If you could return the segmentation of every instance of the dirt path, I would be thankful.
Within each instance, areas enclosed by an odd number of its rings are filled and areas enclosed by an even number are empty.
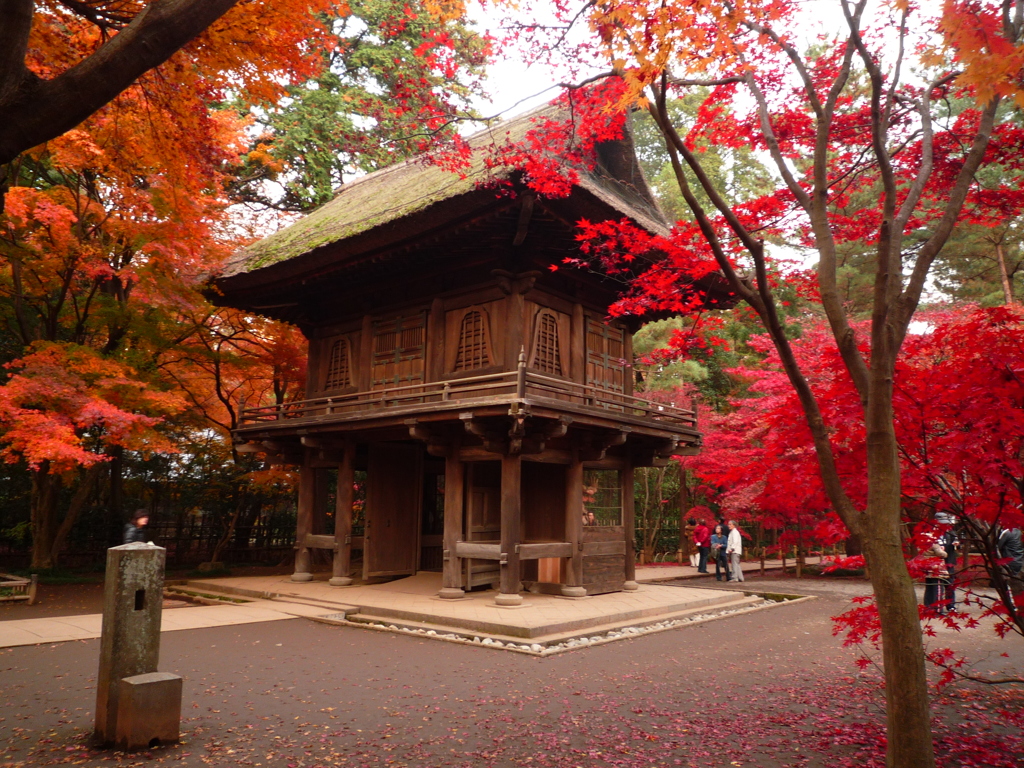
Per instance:
[[[185,676],[184,744],[134,756],[95,752],[88,747],[98,640],[0,651],[0,766],[91,765],[147,765],[161,761],[180,766],[549,766],[830,766],[878,765],[882,714],[874,671],[861,676],[853,662],[856,654],[831,635],[830,616],[844,609],[863,583],[792,584],[782,579],[748,581],[747,587],[819,593],[818,599],[542,659],[482,648],[295,620],[164,634],[161,668]],[[937,700],[937,732],[944,765],[1018,766],[1024,751],[1023,695],[966,689],[955,699]],[[991,641],[977,636],[977,650],[989,656],[993,670],[1024,672],[1024,650],[1018,641]]]

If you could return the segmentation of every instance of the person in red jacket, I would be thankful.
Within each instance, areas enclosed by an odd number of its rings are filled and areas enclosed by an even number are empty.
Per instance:
[[[699,555],[698,570],[699,573],[708,573],[707,564],[711,544],[710,537],[710,531],[703,521],[700,521],[694,529],[694,542],[698,550]]]

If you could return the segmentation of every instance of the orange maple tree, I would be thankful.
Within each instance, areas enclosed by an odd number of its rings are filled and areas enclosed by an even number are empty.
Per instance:
[[[287,83],[307,78],[321,65],[312,48],[329,44],[314,13],[337,5],[325,0],[311,3],[244,3],[155,69],[150,69],[73,129],[65,130],[0,166],[0,185],[5,204],[0,221],[0,317],[5,327],[3,354],[11,366],[0,394],[4,406],[0,422],[4,461],[22,463],[32,475],[33,567],[52,567],[70,526],[114,450],[170,450],[161,433],[161,418],[179,413],[185,403],[161,365],[165,351],[198,331],[187,319],[204,301],[199,292],[204,278],[240,237],[227,228],[229,174],[245,150],[247,117],[219,106],[231,95],[244,94],[249,103],[267,103],[281,96]],[[43,84],[56,84],[132,31],[132,20],[189,3],[48,3],[37,4],[20,64]]]

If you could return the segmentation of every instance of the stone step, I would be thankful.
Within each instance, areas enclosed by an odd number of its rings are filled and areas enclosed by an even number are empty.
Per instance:
[[[206,583],[197,581],[190,581],[185,584],[167,588],[171,589],[186,590],[230,598],[244,597],[300,604],[321,608],[334,609],[339,611],[350,610],[356,610],[353,606],[343,603],[331,601],[313,597],[276,592],[264,592],[227,585]]]

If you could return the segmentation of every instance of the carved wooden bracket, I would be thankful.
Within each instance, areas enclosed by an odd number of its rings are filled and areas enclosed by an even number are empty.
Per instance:
[[[529,435],[522,440],[520,452],[524,454],[536,454],[544,451],[548,440],[566,436],[569,426],[574,421],[571,416],[563,415],[556,421],[548,422],[538,428],[529,430]]]
[[[481,421],[475,418],[473,412],[466,412],[459,415],[466,432],[480,438],[483,442],[485,450],[498,454],[504,454],[508,452],[509,446],[503,434],[486,428]]]
[[[498,286],[506,295],[519,294],[524,294],[532,289],[537,279],[543,274],[539,271],[533,270],[518,274],[515,274],[506,270],[496,269],[490,273],[496,278]]]
[[[580,461],[599,461],[604,459],[607,450],[611,447],[625,444],[631,431],[631,427],[622,427],[617,430],[598,437],[593,437],[580,448]]]
[[[426,443],[428,454],[437,457],[445,457],[450,453],[452,446],[452,441],[445,436],[432,431],[428,426],[420,423],[413,419],[409,419],[404,422],[408,426],[410,436],[415,439],[420,440]]]

